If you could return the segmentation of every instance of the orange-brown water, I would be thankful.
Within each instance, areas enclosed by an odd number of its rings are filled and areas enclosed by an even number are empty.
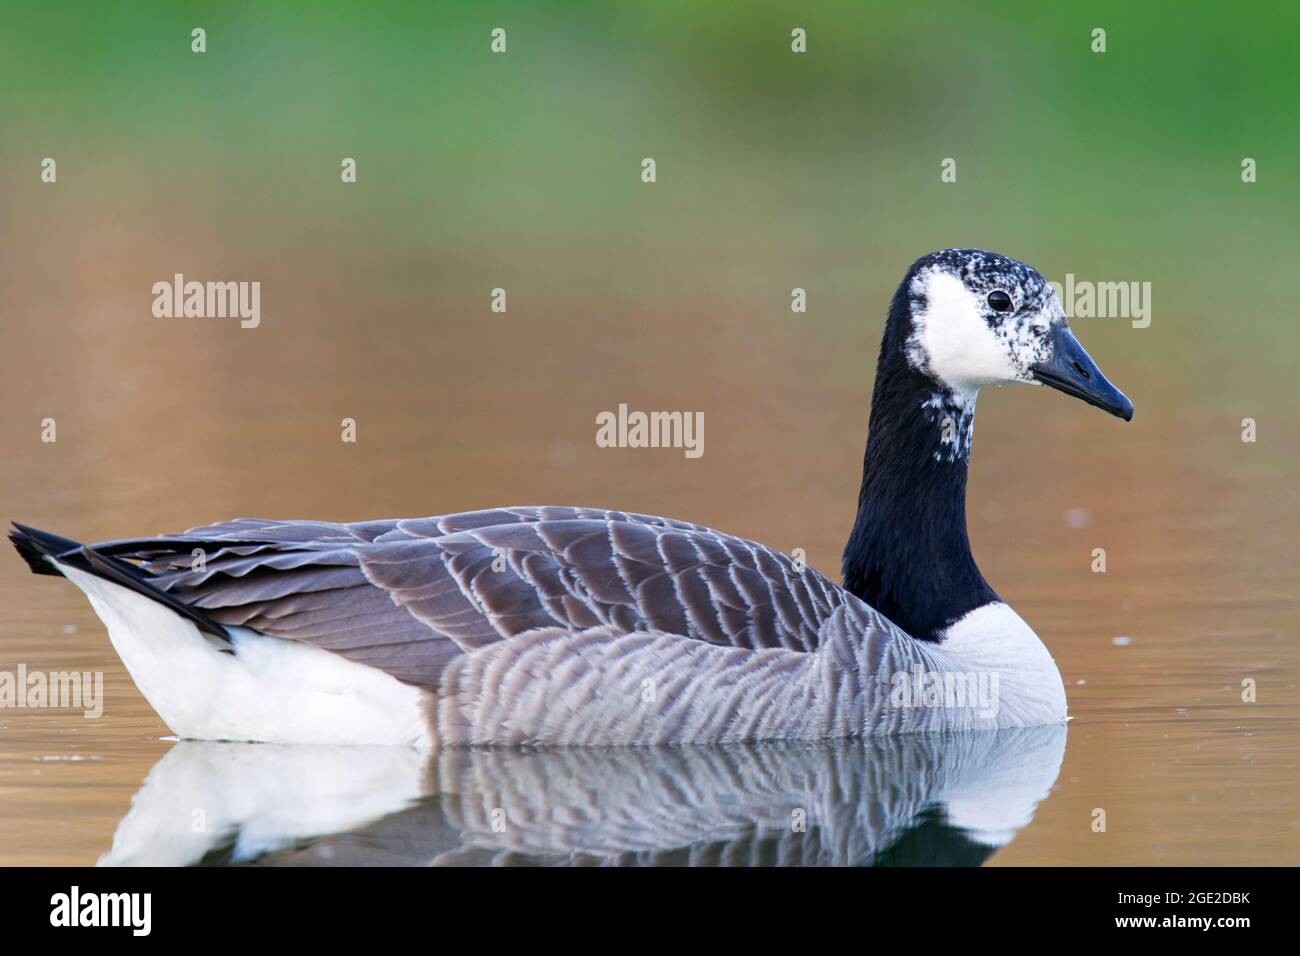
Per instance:
[[[0,423],[0,497],[7,516],[87,541],[163,532],[235,515],[348,519],[467,510],[496,504],[571,503],[675,515],[807,554],[810,563],[835,577],[854,502],[881,309],[862,306],[863,319],[827,327],[751,302],[650,293],[634,307],[612,298],[579,306],[539,280],[537,300],[492,317],[479,302],[428,314],[391,293],[406,265],[376,266],[390,294],[370,302],[327,276],[278,275],[277,302],[259,330],[147,317],[91,293],[117,271],[157,254],[161,238],[83,265],[87,274],[55,292],[52,307],[69,321],[12,324],[0,365],[9,412]],[[1062,770],[1031,824],[991,859],[997,864],[1300,863],[1300,667],[1294,436],[1262,431],[1259,443],[1240,442],[1240,414],[1198,404],[1190,383],[1145,372],[1131,345],[1139,334],[1079,323],[1079,337],[1138,407],[1129,426],[1045,389],[996,389],[980,398],[968,507],[973,544],[985,576],[1047,642],[1063,671],[1072,716]],[[89,864],[105,852],[145,775],[171,746],[163,726],[131,684],[83,596],[64,580],[31,576],[14,553],[0,554],[0,669],[104,671],[107,703],[99,721],[64,711],[0,711],[0,864]],[[690,462],[677,450],[597,449],[594,414],[618,405],[705,411],[706,454]],[[340,442],[341,418],[358,420],[358,443]],[[40,420],[57,419],[57,442],[40,441]],[[1244,678],[1257,682],[1258,702],[1242,702]],[[1093,548],[1105,548],[1107,572],[1093,573]],[[1106,832],[1093,832],[1095,809],[1106,810]]]

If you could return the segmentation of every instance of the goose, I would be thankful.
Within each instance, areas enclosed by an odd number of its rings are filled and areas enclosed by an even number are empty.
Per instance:
[[[982,386],[1018,383],[1045,385],[1131,421],[1133,404],[1107,380],[1071,332],[1057,295],[1039,272],[1017,260],[978,249],[948,249],[921,257],[908,269],[890,304],[877,366],[857,514],[844,551],[841,584],[771,548],[686,521],[596,508],[508,507],[419,518],[353,522],[239,519],[156,537],[83,544],[15,522],[9,537],[35,573],[66,576],[86,594],[139,691],[178,738],[285,743],[406,745],[414,747],[667,745],[832,738],[1038,726],[1066,720],[1066,697],[1056,662],[1032,630],[984,581],[971,554],[965,522],[965,492],[976,398]]]

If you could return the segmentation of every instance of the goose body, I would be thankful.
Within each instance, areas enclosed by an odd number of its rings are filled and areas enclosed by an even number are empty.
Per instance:
[[[964,517],[965,481],[975,397],[981,385],[1017,381],[1046,383],[1128,419],[1132,410],[1069,333],[1059,304],[1041,275],[1021,263],[978,250],[949,250],[917,260],[891,304],[877,375],[858,514],[844,556],[843,586],[760,544],[684,521],[608,510],[561,507],[515,507],[420,518],[349,523],[240,519],[166,536],[85,545],[17,524],[10,536],[35,572],[64,575],[85,591],[137,686],[174,733],[185,738],[415,746],[680,744],[1036,726],[1064,720],[1067,704],[1057,667],[1033,631],[984,583],[969,552]]]

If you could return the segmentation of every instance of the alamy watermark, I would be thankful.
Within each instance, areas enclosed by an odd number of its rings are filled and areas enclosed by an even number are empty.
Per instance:
[[[81,892],[79,885],[72,885],[69,892],[53,894],[50,899],[51,910],[49,920],[52,927],[114,927],[129,928],[136,937],[149,936],[151,931],[152,894],[148,892],[110,893]]]
[[[97,719],[103,714],[103,672],[29,672],[25,664],[19,664],[16,672],[0,670],[0,708],[29,709],[80,709],[86,719]]]
[[[641,448],[683,448],[686,459],[700,458],[704,452],[704,412],[630,411],[625,403],[620,403],[617,412],[601,411],[596,416],[596,443],[598,447]]]
[[[160,318],[240,318],[241,328],[256,328],[260,323],[260,281],[186,281],[182,274],[177,273],[171,282],[161,281],[154,283],[151,290],[154,296],[152,311],[154,316]]]
[[[1067,273],[1065,283],[1049,282],[1069,318],[1129,318],[1133,328],[1147,328],[1151,322],[1151,282],[1108,282],[1076,281],[1074,273]]]
[[[995,718],[999,711],[1000,674],[996,671],[949,672],[927,671],[917,665],[910,671],[895,672],[890,679],[891,686],[890,703],[894,708],[944,708],[977,710],[980,717]]]

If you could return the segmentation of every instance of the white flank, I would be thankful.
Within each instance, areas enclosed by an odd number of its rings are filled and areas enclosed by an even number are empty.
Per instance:
[[[115,584],[59,563],[60,572],[84,591],[108,631],[111,642],[140,691],[171,730],[181,738],[275,742],[428,746],[432,745],[422,706],[423,692],[375,669],[307,644],[267,636],[245,628],[229,628],[236,654],[222,653],[203,637],[197,627],[160,603]]]

